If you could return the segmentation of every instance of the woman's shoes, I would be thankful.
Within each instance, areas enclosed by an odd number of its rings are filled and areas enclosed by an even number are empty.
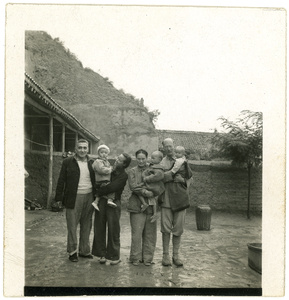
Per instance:
[[[78,262],[78,258],[77,253],[75,253],[69,256],[69,260],[72,262]]]
[[[121,261],[121,259],[117,259],[119,260],[112,260],[110,263],[110,265],[116,265],[120,263]],[[99,260],[100,264],[105,264],[107,260],[105,257],[101,257]]]
[[[150,266],[156,263],[152,262],[154,261],[150,262],[149,261],[145,262],[142,260],[140,261],[131,262],[134,266],[138,266],[141,262],[142,263],[146,266]]]
[[[100,264],[105,264],[106,262],[106,258],[105,257],[101,257],[99,260]]]
[[[79,254],[79,257],[91,259],[93,259],[93,255],[89,254],[87,255]]]
[[[111,260],[110,265],[116,265],[120,263],[121,261],[121,259],[116,260],[112,261]]]

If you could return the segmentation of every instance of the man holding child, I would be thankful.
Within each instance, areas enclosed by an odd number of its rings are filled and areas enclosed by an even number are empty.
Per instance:
[[[56,189],[55,202],[65,205],[68,236],[67,239],[67,251],[69,254],[69,260],[73,262],[77,262],[79,257],[92,259],[94,255],[100,257],[100,263],[105,263],[107,259],[111,260],[111,266],[120,263],[120,212],[121,210],[120,199],[128,177],[125,170],[129,165],[131,161],[131,157],[125,153],[118,156],[113,167],[106,166],[111,174],[107,177],[105,182],[101,182],[95,195],[96,188],[96,184],[100,180],[95,178],[95,168],[94,161],[88,156],[89,146],[88,140],[81,139],[77,141],[75,149],[75,155],[68,157],[63,161]],[[92,227],[92,219],[93,211],[96,211],[94,223],[94,237],[92,251],[90,253],[90,247],[89,238]],[[104,164],[108,164],[106,157],[102,155],[99,165],[103,164],[102,169],[104,168]],[[97,195],[97,205],[99,210],[94,209],[93,202]],[[111,196],[115,205],[108,205]],[[80,225],[79,238],[78,242],[77,231],[78,225]],[[107,146],[101,145],[99,150],[103,149],[107,150]],[[108,227],[108,236],[106,239],[106,227]]]
[[[172,261],[177,267],[184,266],[179,256],[179,252],[182,234],[184,229],[184,225],[186,209],[190,206],[187,190],[187,180],[191,178],[192,175],[190,169],[186,164],[186,161],[182,158],[185,154],[178,155],[186,166],[186,171],[183,177],[181,174],[181,163],[179,163],[179,171],[174,167],[176,162],[175,152],[173,140],[170,138],[166,138],[163,142],[163,147],[166,154],[161,163],[164,169],[164,175],[165,191],[160,198],[161,206],[161,226],[163,249],[163,257],[162,262],[163,266],[170,266],[171,262],[169,254],[169,248],[171,236],[172,235],[173,252]]]
[[[111,266],[120,263],[120,231],[121,195],[128,179],[130,188],[133,193],[129,200],[129,207],[133,199],[140,201],[139,207],[129,208],[132,228],[132,245],[130,260],[134,265],[138,265],[140,261],[144,261],[145,265],[151,265],[156,241],[156,203],[148,201],[159,195],[159,203],[161,207],[161,226],[163,250],[162,266],[171,266],[169,251],[171,233],[173,249],[172,263],[179,267],[184,265],[179,256],[181,237],[183,232],[186,209],[190,206],[187,190],[188,179],[193,176],[185,158],[185,150],[182,146],[174,148],[174,144],[172,138],[168,138],[163,141],[163,146],[166,156],[162,159],[162,153],[158,151],[152,152],[152,164],[148,168],[147,161],[148,152],[141,149],[135,153],[138,165],[130,170],[128,175],[125,169],[130,165],[131,158],[126,152],[118,156],[112,168],[107,159],[109,148],[105,145],[101,145],[98,150],[99,158],[93,162],[88,156],[88,142],[82,139],[77,142],[74,156],[66,158],[63,162],[56,190],[55,201],[62,202],[66,208],[66,215],[68,235],[67,248],[71,262],[78,262],[78,256],[85,258],[93,258],[92,255],[100,257],[99,262],[104,264],[107,260],[111,260]],[[139,217],[145,217],[146,227],[152,227],[150,239],[151,239],[147,257],[139,245],[139,236],[141,232],[133,229],[140,226]],[[90,253],[89,236],[92,226],[92,215],[95,207],[93,251]],[[79,222],[81,227],[80,232],[79,249],[78,251],[77,229]],[[140,170],[139,175],[136,181],[136,172]]]

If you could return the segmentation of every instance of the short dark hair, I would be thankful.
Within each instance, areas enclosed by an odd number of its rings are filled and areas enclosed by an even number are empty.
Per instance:
[[[148,152],[147,151],[143,149],[139,149],[137,152],[136,150],[135,157],[139,156],[137,155],[139,154],[144,154],[147,158],[148,156]]]
[[[131,161],[131,156],[130,155],[126,153],[122,153],[122,154],[125,158],[125,161],[123,163],[124,168],[126,168],[130,165]]]

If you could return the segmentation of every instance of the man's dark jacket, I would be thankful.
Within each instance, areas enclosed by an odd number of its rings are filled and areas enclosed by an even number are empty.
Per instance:
[[[80,175],[80,170],[75,156],[71,156],[63,160],[63,161],[58,181],[56,189],[55,200],[56,202],[61,201],[66,208],[74,209],[78,187]],[[95,190],[95,176],[94,172],[92,168],[93,160],[87,156],[87,162],[91,180],[93,188],[93,193]]]

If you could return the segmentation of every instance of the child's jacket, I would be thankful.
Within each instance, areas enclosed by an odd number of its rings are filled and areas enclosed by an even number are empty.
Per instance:
[[[163,181],[164,177],[164,168],[159,164],[151,164],[149,168],[145,170],[142,175],[144,179],[146,177],[145,188],[148,190],[153,192],[154,196],[158,196],[162,194],[163,193],[165,189]]]
[[[97,182],[106,181],[110,181],[111,174],[112,170],[112,168],[108,160],[107,159],[103,159],[99,157],[97,157],[92,166],[93,169],[95,173],[95,181]]]

